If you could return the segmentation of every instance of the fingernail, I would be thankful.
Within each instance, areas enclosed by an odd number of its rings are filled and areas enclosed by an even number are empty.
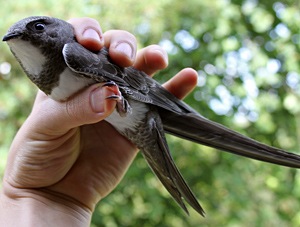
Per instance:
[[[133,59],[133,49],[131,45],[129,43],[125,42],[122,42],[118,43],[116,47],[114,48],[118,51],[126,55],[128,58]]]
[[[84,38],[90,39],[94,39],[98,41],[101,41],[101,39],[98,33],[99,32],[97,32],[93,29],[91,28],[89,28],[85,30],[82,35],[83,35]]]
[[[103,87],[99,86],[99,87],[92,91],[90,97],[90,102],[92,109],[95,113],[101,113],[105,112],[105,107],[106,89]]]

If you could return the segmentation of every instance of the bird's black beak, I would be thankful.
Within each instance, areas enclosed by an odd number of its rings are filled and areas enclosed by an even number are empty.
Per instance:
[[[22,35],[21,34],[20,32],[11,32],[7,33],[3,38],[2,41],[4,41],[5,42],[18,37]]]

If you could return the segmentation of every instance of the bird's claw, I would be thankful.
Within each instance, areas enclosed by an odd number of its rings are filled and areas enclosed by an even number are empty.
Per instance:
[[[127,100],[123,97],[121,92],[120,91],[118,86],[115,82],[111,81],[108,81],[101,86],[106,87],[112,88],[110,90],[116,94],[106,97],[106,99],[113,100],[114,100],[117,102],[116,109],[120,116],[124,117],[131,113],[132,109],[129,104]]]
[[[102,86],[103,87],[111,87],[115,86],[118,87],[118,86],[115,82],[111,81],[107,81],[109,82],[105,82]]]

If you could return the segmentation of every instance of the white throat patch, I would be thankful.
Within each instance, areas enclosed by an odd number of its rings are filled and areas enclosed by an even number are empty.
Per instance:
[[[43,66],[46,60],[45,56],[43,55],[39,49],[34,46],[29,43],[31,42],[24,41],[20,39],[13,39],[9,41],[8,40],[8,44],[18,60],[21,64],[26,72],[31,75],[36,76],[40,74],[43,69]]]

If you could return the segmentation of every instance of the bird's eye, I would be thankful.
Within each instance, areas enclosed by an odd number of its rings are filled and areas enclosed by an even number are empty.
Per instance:
[[[39,31],[43,31],[45,29],[46,25],[44,23],[38,22],[34,24],[34,26],[35,30]]]

